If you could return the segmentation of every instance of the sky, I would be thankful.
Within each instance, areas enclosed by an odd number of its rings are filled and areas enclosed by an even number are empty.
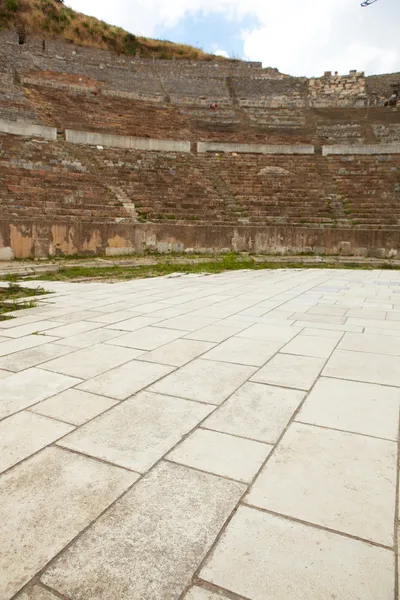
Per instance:
[[[66,4],[76,10],[102,19],[113,25],[118,25],[135,34],[194,45],[206,51],[230,57],[262,62],[264,67],[275,67],[284,73],[299,76],[320,76],[328,70],[346,74],[352,69],[362,70],[369,74],[400,72],[400,0],[378,0],[367,8],[360,8],[360,0],[85,0],[66,0]]]

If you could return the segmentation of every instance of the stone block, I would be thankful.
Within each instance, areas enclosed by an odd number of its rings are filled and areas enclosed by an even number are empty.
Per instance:
[[[207,553],[246,488],[241,484],[170,463],[161,463],[108,511],[57,560],[42,576],[42,581],[58,592],[71,598],[81,599],[94,597],[98,600],[161,600],[178,598],[189,584],[196,569]]]

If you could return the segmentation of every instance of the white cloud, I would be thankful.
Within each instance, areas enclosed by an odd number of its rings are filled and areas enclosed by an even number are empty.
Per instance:
[[[320,75],[326,69],[345,73],[354,68],[369,72],[387,72],[400,70],[400,39],[397,28],[400,17],[400,2],[396,0],[380,0],[372,6],[364,9],[360,7],[360,0],[245,0],[158,0],[67,0],[68,5],[87,14],[91,14],[136,33],[153,37],[159,27],[168,29],[191,15],[219,15],[236,22],[240,33],[242,18],[251,17],[257,24],[252,30],[242,32],[244,56],[252,60],[261,60],[265,66],[278,67],[281,71],[295,75]],[[195,34],[201,41],[201,30]]]
[[[221,57],[229,58],[229,55],[227,51],[220,49],[216,49],[218,50],[215,50],[214,54],[218,56],[223,56]]]

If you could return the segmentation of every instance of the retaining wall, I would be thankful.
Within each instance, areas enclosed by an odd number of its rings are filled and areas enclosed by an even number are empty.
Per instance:
[[[67,255],[78,253],[89,255],[106,254],[116,256],[143,252],[149,250],[165,253],[172,252],[224,252],[228,251],[273,254],[297,254],[301,252],[314,252],[318,254],[336,254],[379,257],[395,257],[400,251],[400,231],[390,230],[370,230],[343,228],[296,227],[288,225],[252,226],[146,224],[67,222],[60,222],[47,224],[26,220],[17,220],[10,222],[0,221],[0,246],[3,250],[4,256],[10,258],[12,253],[18,258],[43,258],[48,256]]]
[[[342,145],[322,146],[322,152],[323,156],[334,155],[365,155],[388,154],[400,154],[400,143],[391,143],[389,144],[359,145]]]
[[[23,121],[15,121],[0,119],[0,132],[28,137],[39,137],[55,141],[57,138],[57,129],[55,128],[39,125]]]
[[[271,155],[276,154],[314,154],[315,150],[313,145],[272,145],[250,144],[240,144],[216,142],[199,142],[197,145],[197,149],[198,153],[213,152],[239,153],[260,154],[267,154]]]
[[[127,149],[131,149],[151,151],[178,152],[190,152],[191,148],[190,142],[184,141],[180,141],[140,138],[88,132],[70,130],[66,130],[65,133],[67,142],[86,145],[95,145]]]

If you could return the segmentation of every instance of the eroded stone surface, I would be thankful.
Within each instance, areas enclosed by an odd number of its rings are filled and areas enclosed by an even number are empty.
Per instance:
[[[67,424],[55,421],[46,417],[40,416],[27,411],[23,411],[0,421],[0,474],[4,471],[58,439],[71,432],[74,428]]]
[[[270,453],[272,446],[209,430],[197,429],[166,457],[170,460],[219,475],[227,477],[244,482],[250,482],[256,474]]]
[[[177,398],[173,398],[149,392],[142,392],[103,415],[97,418],[62,440],[61,445],[108,461],[139,472],[144,472],[165,454],[186,434],[210,413],[213,407]]]
[[[205,421],[204,427],[272,444],[276,442],[293,414],[305,396],[304,392],[247,382]]]
[[[0,598],[8,600],[17,592],[67,544],[135,481],[138,476],[128,472],[58,448],[48,448],[0,477],[0,538],[2,542],[0,546]]]
[[[65,391],[34,406],[29,409],[36,413],[76,425],[81,425],[88,421],[115,405],[117,401],[105,397],[92,394],[74,388]]]
[[[265,600],[269,598],[276,600],[320,600],[324,598],[334,598],[338,600],[355,600],[359,598],[366,600],[392,600],[394,592],[394,558],[390,551],[338,535],[245,507],[241,507],[236,514],[200,573],[199,577],[252,600]]]
[[[163,463],[137,484],[82,536],[43,574],[42,581],[58,591],[76,600],[86,600],[91,597],[101,600],[164,600],[168,598],[178,598],[188,584],[195,570],[208,551],[245,489],[243,485],[170,463]]]
[[[56,373],[49,372],[38,368],[32,368],[19,373],[11,375],[2,381],[1,386],[0,419],[19,411],[80,383],[80,379],[75,378]]]
[[[151,389],[157,392],[212,404],[220,404],[254,373],[254,367],[236,365],[208,360],[197,359],[157,383],[153,385]]]
[[[273,455],[259,475],[246,499],[248,504],[260,507],[389,546],[393,543],[397,446],[393,442],[295,423],[290,427]]]

